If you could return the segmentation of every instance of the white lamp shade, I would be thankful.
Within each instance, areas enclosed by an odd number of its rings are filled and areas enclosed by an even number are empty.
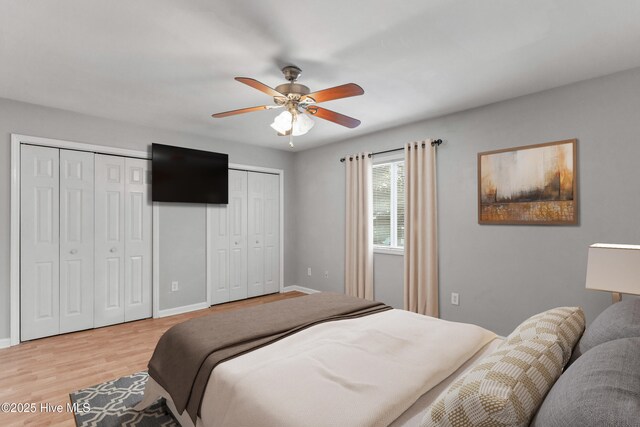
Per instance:
[[[640,246],[636,245],[601,244],[595,244],[590,246],[588,255],[588,259],[586,283],[586,288],[590,289],[606,291],[629,294],[640,294]]]
[[[292,124],[292,114],[288,111],[282,111],[279,115],[275,117],[274,121],[270,126],[279,133],[285,134],[291,130]]]
[[[303,113],[296,114],[296,116],[293,127],[293,135],[296,136],[303,135],[307,133],[313,127],[315,123],[310,117]]]
[[[288,111],[284,111],[275,117],[274,121],[270,126],[280,134],[286,134],[292,130],[292,136],[298,136],[306,134],[315,124],[313,120],[305,114],[297,111],[295,118],[293,118],[293,130],[292,127],[292,114]]]

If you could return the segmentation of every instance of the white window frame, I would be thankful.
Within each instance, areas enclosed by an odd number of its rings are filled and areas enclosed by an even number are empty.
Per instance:
[[[391,246],[375,245],[373,246],[374,253],[393,255],[404,255],[404,247],[397,246],[397,185],[391,185]],[[374,157],[373,166],[391,163],[391,183],[395,183],[397,180],[397,162],[404,162],[404,153],[402,152],[393,154]]]

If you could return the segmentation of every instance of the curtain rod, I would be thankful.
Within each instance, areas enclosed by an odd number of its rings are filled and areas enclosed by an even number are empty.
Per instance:
[[[376,155],[388,153],[397,151],[404,150],[404,147],[400,148],[399,148],[382,151],[378,152],[371,153],[367,156],[369,157],[373,157],[371,156]],[[443,141],[440,139],[436,139],[431,142],[431,146],[437,146],[441,145]],[[345,157],[341,158],[340,157],[340,162],[345,162],[346,158]],[[422,147],[424,147],[426,143],[422,143]]]

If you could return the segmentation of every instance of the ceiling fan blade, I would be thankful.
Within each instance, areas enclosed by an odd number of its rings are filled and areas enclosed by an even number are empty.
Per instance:
[[[360,125],[360,120],[320,107],[316,106],[310,106],[305,110],[311,115],[315,117],[321,118],[341,125],[350,128],[354,128]]]
[[[271,96],[276,97],[286,97],[285,95],[266,85],[256,80],[251,78],[241,77],[236,77],[235,80],[236,80],[258,90],[259,90]]]
[[[302,97],[302,101],[308,98],[311,98],[317,103],[338,99],[355,96],[363,95],[364,91],[358,84],[350,83],[339,86],[314,92]]]
[[[259,106],[240,109],[219,113],[213,114],[212,117],[217,118],[221,118],[241,114],[256,111],[271,109],[278,108],[282,106],[275,106],[269,105],[267,106]]]

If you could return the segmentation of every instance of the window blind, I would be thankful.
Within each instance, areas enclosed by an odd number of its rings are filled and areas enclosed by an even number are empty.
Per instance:
[[[373,212],[374,246],[404,247],[404,238],[405,194],[404,189],[405,181],[404,164],[403,160],[375,165],[373,169]]]
[[[391,175],[391,164],[383,164],[373,166],[373,216],[374,238],[374,245],[391,246],[391,183],[390,179]]]

